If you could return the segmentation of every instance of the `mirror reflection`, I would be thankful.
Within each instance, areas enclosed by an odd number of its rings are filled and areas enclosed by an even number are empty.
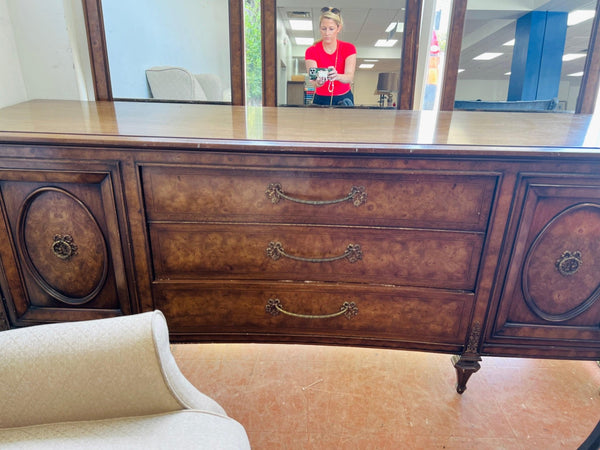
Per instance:
[[[205,0],[145,0],[142,5],[138,0],[102,0],[102,7],[113,97],[117,99],[149,99],[210,102],[231,102],[228,2]]]
[[[596,1],[584,0],[538,0],[505,2],[474,0],[468,0],[455,99],[454,109],[485,109],[575,111],[584,68],[596,5]]]
[[[277,96],[279,105],[292,106],[306,106],[312,104],[315,85],[310,81],[305,61],[305,53],[308,48],[321,38],[319,19],[324,6],[332,6],[339,9],[343,22],[343,27],[338,36],[339,40],[351,43],[356,49],[356,67],[351,85],[355,105],[361,107],[395,107],[397,99],[398,77],[400,72],[405,8],[405,0],[373,0],[367,3],[359,0],[339,0],[330,5],[323,1],[305,0],[277,0]]]

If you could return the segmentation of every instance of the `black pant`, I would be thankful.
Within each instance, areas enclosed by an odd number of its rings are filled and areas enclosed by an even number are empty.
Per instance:
[[[313,104],[317,105],[332,106],[354,106],[354,98],[351,90],[346,93],[341,95],[336,95],[332,97],[315,94],[313,100]]]

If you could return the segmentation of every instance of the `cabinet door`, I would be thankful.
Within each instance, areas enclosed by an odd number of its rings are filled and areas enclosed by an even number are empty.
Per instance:
[[[524,178],[519,188],[523,201],[510,261],[491,341],[501,345],[522,346],[526,344],[538,348],[532,352],[552,351],[553,356],[570,355],[585,357],[595,357],[600,350],[600,246],[600,179],[557,177]]]
[[[131,313],[131,308],[123,259],[121,232],[118,220],[115,192],[116,167],[85,165],[89,170],[70,165],[48,170],[0,170],[1,206],[4,220],[0,221],[0,236],[5,244],[0,247],[3,274],[2,281],[10,326],[20,326],[38,323],[97,318]]]

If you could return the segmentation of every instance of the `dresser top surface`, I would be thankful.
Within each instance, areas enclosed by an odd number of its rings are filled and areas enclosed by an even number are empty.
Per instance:
[[[600,116],[551,113],[455,112],[404,111],[368,109],[242,107],[219,105],[137,102],[92,102],[36,100],[0,109],[0,142],[49,142],[88,143],[112,145],[177,145],[187,147],[214,142],[243,142],[265,146],[277,146],[284,143],[315,149],[320,146],[346,148],[356,144],[357,150],[369,147],[400,147],[410,149],[429,149],[439,146],[492,149],[498,151],[517,148],[534,148],[545,152],[564,151],[600,153]]]

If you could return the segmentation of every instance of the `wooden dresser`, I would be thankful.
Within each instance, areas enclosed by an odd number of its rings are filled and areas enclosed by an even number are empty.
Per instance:
[[[562,114],[448,113],[306,108],[250,108],[207,105],[33,101],[0,110],[0,238],[1,329],[49,322],[88,319],[159,309],[165,312],[174,342],[273,342],[371,346],[452,353],[461,393],[484,355],[600,360],[600,118]]]

